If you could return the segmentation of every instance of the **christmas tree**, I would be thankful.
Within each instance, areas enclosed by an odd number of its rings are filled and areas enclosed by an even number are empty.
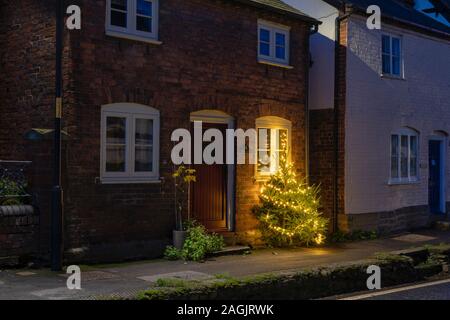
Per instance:
[[[319,186],[309,186],[307,182],[303,179],[297,178],[293,168],[293,163],[287,159],[287,152],[281,152],[279,161],[280,165],[278,170],[265,184],[261,189],[260,194],[260,205],[256,207],[254,211],[259,221],[263,237],[267,244],[277,246],[321,244],[325,240],[325,236],[328,220],[323,217],[319,210],[320,205],[319,190]]]

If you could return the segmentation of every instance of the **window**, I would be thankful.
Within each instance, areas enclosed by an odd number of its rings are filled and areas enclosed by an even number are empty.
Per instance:
[[[258,57],[260,61],[273,62],[281,64],[288,65],[289,63],[289,28],[266,22],[260,20],[258,24]]]
[[[382,35],[382,73],[385,75],[390,75],[398,77],[402,77],[402,49],[401,38],[386,35]]]
[[[103,182],[145,182],[159,179],[159,111],[155,109],[137,104],[113,104],[102,107],[102,117],[101,128],[102,132],[101,155],[101,177]]]
[[[256,174],[261,177],[273,175],[279,168],[280,161],[280,157],[284,152],[289,158],[290,147],[291,121],[276,117],[263,117],[256,120],[257,138],[257,157]]]
[[[414,131],[410,129],[404,129],[399,132],[391,135],[391,182],[393,183],[418,181],[418,134]]]
[[[158,36],[158,0],[107,0],[107,35],[120,36],[140,40],[157,40]]]

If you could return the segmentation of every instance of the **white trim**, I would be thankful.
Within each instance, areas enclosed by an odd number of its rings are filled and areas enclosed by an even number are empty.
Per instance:
[[[257,47],[257,57],[259,63],[264,63],[277,66],[281,66],[289,68],[293,68],[289,66],[290,56],[290,27],[260,19],[258,19],[257,38],[258,36]],[[270,33],[269,47],[270,53],[269,57],[260,53],[260,29],[267,29]],[[285,36],[285,58],[281,59],[276,57],[276,35],[277,33]]]
[[[159,177],[160,129],[160,115],[158,110],[147,106],[131,103],[117,103],[102,106],[101,115],[101,120],[100,167],[100,181],[103,183],[147,183],[159,181]],[[109,116],[126,118],[125,155],[125,172],[106,172],[106,120]],[[153,169],[151,172],[135,172],[135,123],[137,119],[146,119],[153,120],[153,142],[152,147],[153,157],[152,161]]]
[[[420,174],[419,170],[420,168],[419,164],[420,160],[420,134],[416,130],[409,128],[405,127],[395,131],[390,134],[389,139],[390,139],[389,146],[389,158],[390,156],[389,165],[390,163],[389,172],[389,177],[388,184],[393,185],[412,184],[420,182]],[[408,177],[401,177],[401,140],[402,136],[408,136],[408,146],[407,163]],[[392,177],[392,137],[397,135],[398,139],[397,169],[398,177]],[[416,137],[416,176],[411,176],[411,168],[410,164],[411,156],[411,137]]]
[[[258,157],[259,149],[259,144],[258,137],[259,139],[258,129],[270,129],[287,130],[288,140],[288,159],[291,160],[292,142],[292,122],[286,119],[275,116],[265,116],[256,119],[255,124],[257,135],[256,144],[255,149],[257,162],[258,162],[259,156]],[[267,180],[275,172],[266,173],[262,173],[258,171],[258,163],[254,166],[255,176],[256,180],[260,181]],[[274,146],[272,144],[270,149],[272,154],[272,150]],[[271,139],[272,142],[275,142],[274,139]]]
[[[403,36],[398,34],[386,33],[382,33],[381,36],[381,78],[392,79],[405,80],[404,63]],[[389,57],[390,59],[390,72],[386,74],[383,70],[383,46],[382,48],[383,42],[383,36],[389,37],[390,49]],[[399,40],[399,46],[400,54],[399,59],[400,67],[399,65],[400,71],[400,75],[393,74],[393,59],[394,57],[393,52],[393,48],[392,44],[394,38]]]
[[[155,44],[162,44],[158,39],[159,29],[159,0],[144,0],[152,3],[152,15],[151,19],[152,23],[152,32],[148,32],[137,30],[137,0],[127,0],[127,28],[111,25],[111,0],[106,0],[106,14],[105,25],[106,35],[145,42]]]

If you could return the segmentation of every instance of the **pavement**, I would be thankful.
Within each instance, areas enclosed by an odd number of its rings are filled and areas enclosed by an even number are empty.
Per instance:
[[[241,277],[250,275],[307,268],[336,263],[355,261],[368,258],[379,252],[395,251],[429,244],[450,243],[450,231],[423,230],[412,233],[407,233],[390,237],[368,241],[351,242],[320,248],[270,249],[254,250],[250,255],[228,256],[216,257],[203,263],[177,261],[155,260],[118,264],[91,266],[81,266],[81,290],[68,290],[66,284],[68,275],[63,273],[55,273],[46,269],[38,270],[0,270],[0,300],[18,300],[22,299],[33,300],[96,299],[122,297],[132,297],[137,293],[148,288],[150,284],[160,278],[205,279],[220,274],[225,274],[235,277]]]

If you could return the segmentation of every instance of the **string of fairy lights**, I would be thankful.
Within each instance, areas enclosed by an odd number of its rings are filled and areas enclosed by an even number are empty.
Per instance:
[[[305,220],[295,226],[285,227],[280,226],[280,221],[268,210],[264,216],[264,221],[269,229],[285,237],[291,239],[297,236],[299,232],[306,228],[316,230],[314,240],[315,244],[321,244],[325,239],[324,235],[318,231],[321,223],[319,220],[322,219],[318,211],[319,202],[316,197],[315,189],[309,186],[305,183],[299,182],[294,171],[294,166],[292,162],[288,161],[287,153],[287,133],[281,136],[281,150],[285,151],[280,153],[280,166],[278,170],[264,186],[260,189],[260,197],[262,201],[268,203],[276,209],[283,209],[287,212],[292,211],[304,213]]]

